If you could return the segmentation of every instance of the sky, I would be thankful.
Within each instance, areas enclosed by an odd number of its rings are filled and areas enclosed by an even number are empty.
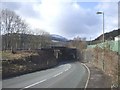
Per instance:
[[[71,39],[77,36],[82,37],[80,38],[85,38],[88,40],[92,39],[92,40],[102,34],[103,27],[102,29],[103,19],[102,14],[100,15],[96,14],[97,11],[101,11],[104,12],[105,28],[105,32],[108,32],[113,30],[118,29],[118,0],[109,0],[86,0],[33,0],[19,0],[21,1],[13,0],[2,0],[1,5],[1,9],[6,8],[14,11],[19,15],[28,23],[30,27],[34,32],[39,33],[40,31],[38,30],[43,30],[50,33],[51,34],[55,34],[60,35],[68,39]]]

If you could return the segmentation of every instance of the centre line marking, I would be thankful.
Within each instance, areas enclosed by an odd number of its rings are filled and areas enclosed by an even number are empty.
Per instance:
[[[27,86],[19,90],[23,90],[27,88],[30,88],[31,87],[41,83],[49,79],[44,79],[40,81],[30,85]],[[71,68],[71,65],[69,65],[68,69],[65,70],[66,70],[57,74],[52,77],[55,77],[65,72]],[[49,78],[50,79],[50,78]]]
[[[33,86],[43,82],[47,80],[48,79],[44,79],[40,81],[30,85],[25,87],[22,89],[19,90],[24,90],[25,88],[29,88]]]

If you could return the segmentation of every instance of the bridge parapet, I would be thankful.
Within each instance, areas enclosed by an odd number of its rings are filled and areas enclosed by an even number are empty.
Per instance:
[[[43,48],[40,50],[44,50],[44,51],[53,53],[56,58],[58,61],[67,60],[77,60],[78,58],[77,53],[77,49],[75,48],[71,48],[58,46],[54,46],[54,47],[47,48]]]

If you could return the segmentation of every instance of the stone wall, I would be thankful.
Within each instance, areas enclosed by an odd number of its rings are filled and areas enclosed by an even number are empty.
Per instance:
[[[57,61],[55,57],[51,51],[40,51],[39,50],[38,55],[35,55],[20,59],[14,60],[3,60],[2,63],[2,77],[3,79],[6,78],[12,77],[28,73],[40,70],[49,68],[54,66],[57,65],[58,62]]]

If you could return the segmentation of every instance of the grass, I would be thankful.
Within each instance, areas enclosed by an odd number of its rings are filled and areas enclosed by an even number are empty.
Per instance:
[[[14,60],[15,58],[15,60],[27,57],[33,55],[37,55],[37,53],[32,52],[28,52],[20,51],[15,54],[14,54],[9,50],[5,51],[0,51],[1,56],[2,54],[2,59],[5,60]]]
[[[57,61],[53,54],[53,52],[52,54],[50,50],[50,52],[48,51],[38,51],[40,52],[34,51],[18,51],[16,52],[18,53],[14,54],[9,51],[5,51],[1,52],[4,58],[6,58],[9,60],[3,59],[2,64],[2,77],[3,79],[11,77],[13,77],[24,74],[37,71],[40,70],[52,67],[53,66],[57,65]]]
[[[104,60],[104,70],[103,70],[105,73],[106,74],[110,76],[111,76],[112,82],[112,84],[116,84],[117,83],[118,85],[118,76],[119,78],[118,73],[119,70],[118,67],[119,64],[118,63],[119,58],[118,60],[119,55],[117,53],[110,50],[106,48],[105,50],[102,49],[98,47],[97,47],[95,48],[94,49],[94,54],[95,58],[93,63],[102,70],[103,64],[103,58]],[[104,51],[104,55],[103,57],[103,53]]]

